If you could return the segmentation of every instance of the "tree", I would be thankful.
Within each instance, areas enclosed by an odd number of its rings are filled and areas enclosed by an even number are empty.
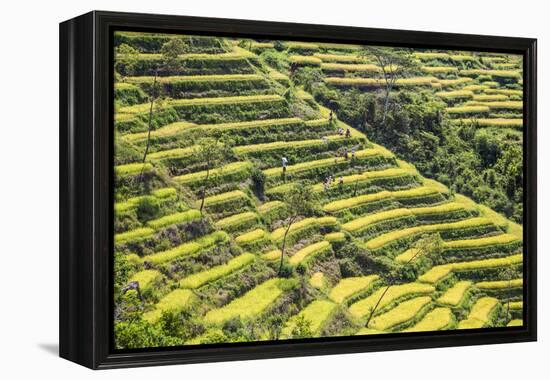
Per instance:
[[[439,251],[441,247],[441,240],[438,234],[433,234],[435,235],[428,236],[418,241],[415,247],[416,251],[404,265],[407,265],[411,263],[419,257],[425,256],[429,253],[433,253]],[[387,293],[390,288],[394,285],[398,277],[398,275],[392,271],[384,276],[388,284],[380,296],[375,305],[370,311],[365,327],[368,328],[370,322],[381,302]]]
[[[209,184],[210,170],[217,165],[223,156],[223,146],[216,140],[212,138],[203,138],[198,141],[195,147],[194,152],[195,157],[205,166],[206,173],[201,192],[201,200],[200,211],[202,215],[206,193]]]
[[[285,252],[287,236],[293,224],[299,216],[305,216],[310,215],[315,211],[317,206],[316,197],[311,188],[303,183],[295,183],[285,197],[285,202],[290,213],[289,217],[285,221],[285,233],[283,237],[279,270],[279,275],[282,275],[283,264],[283,260]]]
[[[382,119],[382,123],[385,122],[389,104],[390,95],[398,78],[403,77],[414,65],[410,57],[412,53],[407,49],[398,49],[386,47],[365,46],[360,54],[363,56],[373,56],[376,60],[382,72],[384,87],[383,114]]]

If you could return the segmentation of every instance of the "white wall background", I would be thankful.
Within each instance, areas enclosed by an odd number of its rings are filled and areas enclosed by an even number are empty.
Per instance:
[[[542,145],[550,141],[544,120],[548,98],[543,99],[549,87],[548,58],[550,31],[545,1],[471,0],[450,1],[394,0],[386,1],[318,0],[314,1],[282,0],[247,1],[243,0],[166,0],[72,1],[68,2],[8,0],[1,5],[0,62],[0,113],[0,182],[0,240],[0,377],[5,379],[32,378],[84,379],[88,378],[147,379],[183,378],[204,379],[266,379],[295,378],[336,379],[343,376],[358,378],[455,379],[501,379],[542,378],[543,368],[548,368],[549,336],[548,316],[549,282],[544,276],[548,270],[547,250],[550,246],[548,236],[550,205],[545,196],[550,172],[550,154]],[[58,307],[58,22],[94,9],[250,19],[434,31],[534,37],[539,39],[539,275],[539,342],[533,343],[299,358],[92,372],[57,357]]]

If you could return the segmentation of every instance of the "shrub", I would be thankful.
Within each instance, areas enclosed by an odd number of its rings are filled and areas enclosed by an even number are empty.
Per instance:
[[[312,336],[319,336],[323,328],[327,322],[334,314],[337,309],[337,304],[329,301],[321,300],[315,300],[307,306],[297,315],[288,321],[282,331],[282,338],[302,338],[310,334],[304,334],[304,328],[299,328],[301,324],[300,321],[308,321],[308,330]]]
[[[150,220],[154,218],[159,214],[160,210],[160,202],[157,197],[142,197],[137,203],[135,207],[137,216],[140,221],[146,221]]]

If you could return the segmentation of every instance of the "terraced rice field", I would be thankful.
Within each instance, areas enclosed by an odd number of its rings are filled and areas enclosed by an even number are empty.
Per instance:
[[[293,71],[303,67],[316,68],[330,87],[376,91],[384,85],[379,76],[383,70],[371,57],[359,55],[359,46],[300,42],[234,41],[211,37],[183,38],[184,52],[169,60],[163,53],[162,45],[177,47],[176,37],[121,32],[116,38],[115,133],[115,343],[120,348],[201,344],[437,330],[521,325],[522,295],[522,227],[419,173],[414,166],[397,158],[391,151],[370,141],[369,136],[338,119],[338,113],[322,106],[300,83]],[[415,52],[414,57],[422,65],[421,74],[396,81],[396,87],[427,88],[448,105],[444,116],[450,123],[479,127],[522,130],[522,117],[513,117],[523,105],[517,85],[522,67],[497,68],[503,62],[461,52]],[[313,208],[296,213],[290,206],[297,185],[311,192]],[[287,65],[271,67],[266,56],[277,48]]]

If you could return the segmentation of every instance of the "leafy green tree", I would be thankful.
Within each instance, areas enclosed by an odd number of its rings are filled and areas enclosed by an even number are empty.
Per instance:
[[[311,330],[311,321],[307,319],[302,315],[301,315],[296,318],[296,320],[295,324],[291,332],[292,337],[295,338],[309,338],[313,337],[313,334]]]
[[[283,260],[285,252],[288,233],[294,222],[301,216],[311,215],[317,209],[317,199],[315,194],[310,187],[302,183],[295,183],[285,197],[285,202],[287,205],[290,214],[285,221],[285,233],[284,233],[281,251],[281,256],[279,268],[279,275],[282,275],[283,265]]]
[[[360,54],[364,56],[371,56],[375,58],[381,70],[383,84],[384,90],[383,109],[382,123],[385,123],[386,117],[388,111],[390,96],[393,89],[398,79],[403,77],[415,66],[411,58],[411,53],[409,49],[398,49],[387,47],[369,46],[365,46]]]

